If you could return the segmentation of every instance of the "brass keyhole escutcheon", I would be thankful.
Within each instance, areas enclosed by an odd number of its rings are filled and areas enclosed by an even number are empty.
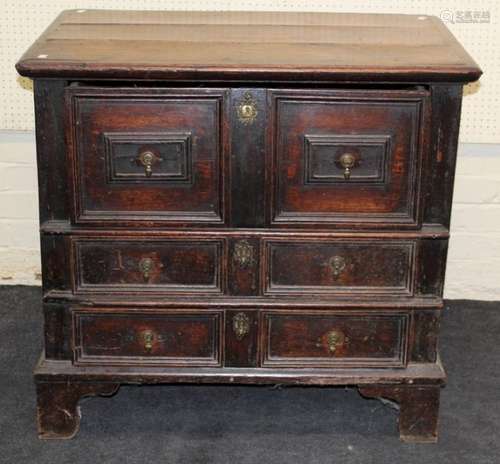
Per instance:
[[[233,317],[232,322],[233,331],[237,340],[241,341],[248,334],[250,330],[250,320],[248,316],[243,312],[239,312]]]
[[[144,151],[139,154],[135,160],[136,162],[144,167],[146,177],[151,177],[153,173],[153,165],[162,161],[162,159],[150,151]]]
[[[344,178],[345,180],[349,180],[351,175],[351,172],[356,162],[356,157],[351,153],[344,153],[344,154],[340,156],[339,161],[342,168],[344,168]]]
[[[140,260],[139,265],[139,269],[143,276],[144,280],[148,280],[154,267],[154,261],[150,258],[144,258]]]
[[[326,338],[328,349],[330,353],[334,354],[341,345],[343,345],[345,338],[345,336],[342,331],[338,330],[333,330],[329,332],[328,331]]]
[[[245,125],[253,123],[256,118],[258,113],[255,100],[253,98],[250,92],[245,92],[242,101],[238,104],[237,109],[238,120]]]
[[[329,262],[329,265],[332,271],[332,274],[335,278],[340,276],[340,275],[345,269],[347,265],[346,261],[342,256],[336,255],[331,258]]]
[[[149,330],[145,330],[142,335],[144,343],[144,348],[147,352],[151,351],[153,346],[154,336],[153,332]]]
[[[241,240],[235,244],[233,255],[233,260],[242,268],[246,268],[251,265],[254,261],[254,250],[252,246],[247,240]]]

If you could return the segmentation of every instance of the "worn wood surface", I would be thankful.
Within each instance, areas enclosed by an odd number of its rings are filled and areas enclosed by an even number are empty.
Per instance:
[[[113,238],[87,239],[80,238],[72,241],[74,265],[74,292],[154,292],[194,294],[199,293],[217,294],[225,291],[226,280],[225,240],[205,240],[199,237],[191,239],[152,239],[147,235],[140,237],[117,239]]]
[[[400,90],[274,91],[270,93],[272,114],[275,130],[271,136],[273,161],[267,165],[272,170],[268,189],[271,223],[283,226],[323,226],[334,225],[346,227],[414,227],[420,224],[419,205],[422,167],[427,160],[427,152],[424,148],[429,124],[429,92],[421,89]],[[347,179],[341,161],[347,153],[355,158]]]
[[[287,313],[283,312],[277,313],[267,312],[263,314],[262,335],[262,366],[267,367],[405,367],[407,351],[409,314],[352,311],[348,313],[320,312],[303,312],[295,311]]]
[[[73,179],[74,203],[73,220],[78,223],[124,223],[160,221],[174,223],[207,223],[224,224],[228,201],[225,192],[229,178],[225,173],[227,164],[226,133],[221,124],[221,113],[226,113],[224,106],[225,91],[206,89],[141,89],[85,88],[73,87],[66,90],[68,120],[66,126]],[[149,177],[141,158],[146,153],[152,153],[153,159]]]
[[[317,295],[322,294],[358,296],[364,294],[413,295],[413,278],[416,242],[408,242],[384,240],[347,240],[323,241],[315,237],[310,239],[292,239],[280,241],[265,240],[264,285],[263,294],[300,294]]]
[[[477,79],[482,71],[438,18],[432,16],[266,12],[172,12],[138,11],[70,10],[62,13],[35,44],[24,55],[17,66],[18,72],[30,76],[49,76],[181,79],[241,79],[242,72],[252,79],[290,80],[435,81],[464,81]]]
[[[51,382],[62,381],[70,383],[84,379],[90,382],[109,382],[154,384],[159,383],[200,383],[275,384],[332,386],[337,385],[431,385],[443,385],[447,378],[440,361],[433,363],[410,363],[406,369],[389,368],[385,369],[373,368],[340,368],[336,369],[290,368],[238,368],[232,367],[222,368],[189,368],[149,366],[95,366],[91,368],[83,366],[75,366],[71,361],[47,360],[42,355],[35,369],[35,382]]]
[[[18,63],[20,73],[36,77],[35,88],[43,285],[45,352],[36,370],[40,437],[65,438],[75,435],[79,420],[78,401],[81,396],[113,393],[121,383],[215,383],[329,385],[357,385],[365,396],[387,398],[400,403],[400,435],[405,441],[436,441],[439,389],[446,378],[437,354],[460,110],[462,83],[480,77],[479,68],[437,19],[429,16],[267,13],[121,12],[85,10],[64,12]]]
[[[66,439],[73,438],[78,432],[81,414],[78,404],[79,400],[84,397],[100,395],[107,396],[114,394],[119,388],[120,384],[116,382],[75,382],[36,382],[37,398],[37,411],[38,429],[39,437],[45,439]]]
[[[149,366],[133,367],[96,366],[91,369],[63,361],[48,361],[42,357],[35,371],[35,380],[37,388],[37,403],[39,438],[71,438],[77,433],[80,419],[80,411],[78,403],[81,397],[96,395],[109,395],[115,393],[122,383],[144,383],[148,384],[169,383],[197,383],[283,384],[292,385],[358,385],[361,393],[369,397],[385,397],[399,402],[401,406],[400,427],[400,435],[403,440],[417,442],[431,442],[437,440],[437,415],[439,403],[439,388],[445,380],[445,375],[440,363],[432,364],[409,364],[406,370],[396,369],[338,369],[334,370],[300,369],[214,368],[174,368]]]
[[[438,421],[440,390],[440,386],[420,386],[416,385],[410,386],[401,386],[372,385],[368,386],[360,386],[359,391],[364,396],[372,398],[383,398],[395,401],[399,404],[399,425],[400,439],[405,442],[414,443],[433,443],[437,442],[438,436]]]
[[[72,313],[73,317],[74,349],[74,360],[76,365],[147,365],[154,364],[168,366],[220,366],[222,362],[221,357],[221,344],[222,320],[220,312],[210,312],[196,313],[183,311],[169,312],[142,312],[132,309],[74,308]]]
[[[191,297],[198,295],[230,295],[234,297],[285,296],[325,298],[331,297],[373,301],[374,296],[388,300],[404,297],[417,297],[440,298],[442,294],[447,246],[447,233],[431,227],[418,232],[379,233],[375,232],[358,233],[293,231],[285,234],[277,230],[223,230],[215,232],[161,230],[153,232],[129,229],[125,231],[77,229],[57,233],[43,233],[44,289],[46,293],[72,291],[76,294],[96,296],[100,294],[133,294],[144,300],[158,294],[173,296],[180,294]],[[242,248],[250,254],[242,260],[238,257]],[[146,276],[142,267],[146,259],[149,263],[149,269]],[[415,300],[414,304],[417,308],[421,304]]]

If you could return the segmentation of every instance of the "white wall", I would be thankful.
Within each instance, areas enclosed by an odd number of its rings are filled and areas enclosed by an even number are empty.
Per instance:
[[[493,0],[417,0],[408,3],[397,0],[320,0],[169,0],[1,0],[0,9],[0,284],[16,283],[35,284],[40,282],[35,156],[33,110],[30,82],[16,75],[14,64],[24,51],[63,8],[109,8],[201,10],[260,10],[337,11],[429,14],[453,19],[446,24],[486,72],[480,82],[467,87],[463,107],[452,229],[445,296],[451,298],[500,299],[500,286],[498,282],[500,274],[500,49],[497,45],[500,34],[500,2]],[[458,20],[460,13],[486,13],[491,17],[488,23],[463,23]]]
[[[2,131],[0,135],[0,284],[35,284],[40,282],[40,267],[38,221],[38,210],[35,138],[33,132],[22,132]]]
[[[500,144],[461,144],[459,147],[456,180],[452,213],[451,234],[445,289],[445,298],[458,298],[500,300]]]

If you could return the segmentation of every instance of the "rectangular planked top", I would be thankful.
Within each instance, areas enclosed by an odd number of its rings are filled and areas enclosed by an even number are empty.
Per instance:
[[[310,81],[437,82],[470,82],[480,77],[481,70],[439,19],[432,16],[372,14],[266,12],[201,12],[90,10],[68,10],[61,13],[52,24],[23,56],[16,66],[21,75],[35,77],[193,80],[288,81]]]

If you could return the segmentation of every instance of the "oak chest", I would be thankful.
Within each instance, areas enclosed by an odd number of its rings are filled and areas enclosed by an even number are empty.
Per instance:
[[[78,400],[83,396],[113,394],[123,383],[254,383],[357,386],[363,396],[388,398],[400,403],[399,435],[406,441],[436,441],[440,388],[446,379],[437,348],[462,90],[462,85],[481,76],[479,68],[437,18],[427,16],[331,14],[151,12],[77,10],[63,12],[17,64],[19,73],[34,78],[40,195],[45,350],[35,371],[40,438],[66,438],[75,435],[79,422]]]

